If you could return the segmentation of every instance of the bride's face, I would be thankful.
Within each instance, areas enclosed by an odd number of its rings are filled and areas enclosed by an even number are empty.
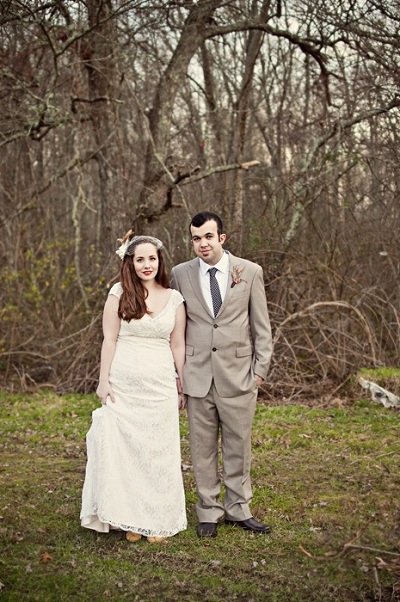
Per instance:
[[[159,262],[157,249],[152,243],[143,243],[138,245],[135,249],[133,258],[135,271],[139,278],[143,281],[149,281],[155,278],[159,267]]]

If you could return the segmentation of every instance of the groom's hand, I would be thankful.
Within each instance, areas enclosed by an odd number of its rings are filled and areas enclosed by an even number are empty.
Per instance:
[[[179,393],[178,396],[179,409],[181,410],[185,409],[186,405],[186,395],[183,393]]]
[[[264,381],[264,379],[257,375],[255,375],[256,386],[259,387],[261,386]]]

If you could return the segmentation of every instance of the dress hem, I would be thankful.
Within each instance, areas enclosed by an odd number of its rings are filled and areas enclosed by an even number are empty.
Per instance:
[[[112,530],[119,530],[127,532],[128,531],[139,534],[145,537],[171,537],[187,529],[187,522],[172,530],[163,530],[147,529],[123,524],[109,520],[105,520],[97,515],[91,515],[90,517],[81,517],[81,526],[85,528],[93,530],[100,533],[108,533]]]

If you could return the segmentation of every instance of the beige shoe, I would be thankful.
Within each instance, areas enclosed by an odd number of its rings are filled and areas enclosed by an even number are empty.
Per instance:
[[[132,533],[134,532],[127,531],[126,534],[126,538],[129,542],[133,543],[139,541],[142,537],[142,535],[137,533]]]
[[[168,539],[167,537],[160,537],[152,536],[148,536],[147,539],[148,542],[153,543],[160,543]]]

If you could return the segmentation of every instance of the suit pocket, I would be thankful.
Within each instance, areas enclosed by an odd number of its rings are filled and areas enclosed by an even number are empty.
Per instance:
[[[194,347],[191,345],[186,345],[186,355],[189,356],[193,356],[194,354]]]
[[[250,345],[246,345],[248,346],[241,347],[236,349],[236,357],[239,358],[244,357],[251,356],[253,352],[252,346]]]
[[[243,297],[249,297],[249,293],[248,289],[244,287],[239,289],[238,285],[236,285],[234,289],[233,296],[234,301]]]

